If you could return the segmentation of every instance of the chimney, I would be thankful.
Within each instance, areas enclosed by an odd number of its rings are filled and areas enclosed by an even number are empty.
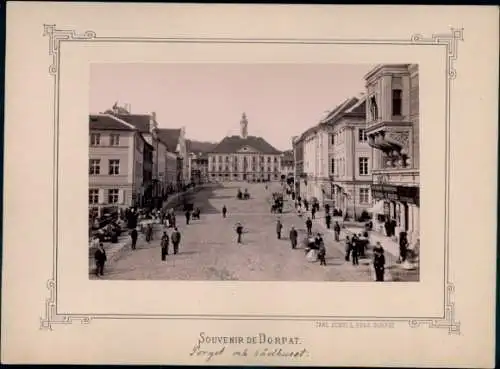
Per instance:
[[[152,112],[150,115],[150,130],[152,131],[158,129],[158,124],[156,118],[156,112]]]

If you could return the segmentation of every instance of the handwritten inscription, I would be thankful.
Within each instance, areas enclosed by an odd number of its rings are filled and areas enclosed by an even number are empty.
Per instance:
[[[270,335],[263,333],[251,336],[223,336],[209,335],[204,332],[201,332],[196,343],[189,354],[190,356],[203,358],[207,362],[211,361],[216,358],[228,355],[235,357],[272,357],[294,359],[301,359],[309,356],[310,352],[305,348],[301,347],[302,341],[300,337],[294,336],[282,336]]]
[[[343,322],[325,321],[318,321],[314,323],[314,328],[340,328],[351,329],[370,328],[374,328],[383,329],[394,328],[395,324],[394,322],[378,321],[367,322],[365,321],[347,321]]]

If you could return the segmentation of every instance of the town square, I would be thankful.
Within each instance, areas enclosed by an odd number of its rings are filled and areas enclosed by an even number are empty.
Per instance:
[[[201,127],[188,124],[168,125],[161,121],[159,112],[134,111],[135,104],[116,100],[89,114],[89,279],[96,280],[288,281],[419,282],[419,219],[418,64],[383,64],[366,67],[359,80],[364,89],[341,98],[323,110],[323,117],[292,130],[278,122],[273,128],[282,144],[255,122],[251,109],[228,117],[229,132],[207,139],[196,133]],[[267,106],[267,112],[280,107]],[[300,110],[300,105],[288,108]]]

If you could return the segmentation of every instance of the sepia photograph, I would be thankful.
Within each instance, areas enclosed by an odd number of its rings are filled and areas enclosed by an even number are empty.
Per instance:
[[[93,280],[173,280],[415,282],[420,281],[419,120],[419,64],[299,64],[152,63],[91,64],[89,108],[89,278]]]

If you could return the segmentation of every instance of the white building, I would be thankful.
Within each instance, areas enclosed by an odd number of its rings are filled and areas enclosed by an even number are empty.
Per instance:
[[[280,180],[281,172],[281,167],[280,160],[281,152],[273,147],[265,140],[261,137],[253,136],[248,135],[248,122],[245,114],[243,114],[240,124],[241,128],[241,132],[240,136],[227,136],[208,153],[208,172],[211,181],[250,181],[254,182],[267,181],[276,181]]]
[[[149,151],[153,150],[136,127],[112,115],[106,114],[89,115],[89,211],[96,216],[101,216],[103,212],[110,212],[136,205],[141,202],[143,194],[144,162],[144,151],[147,147]]]

